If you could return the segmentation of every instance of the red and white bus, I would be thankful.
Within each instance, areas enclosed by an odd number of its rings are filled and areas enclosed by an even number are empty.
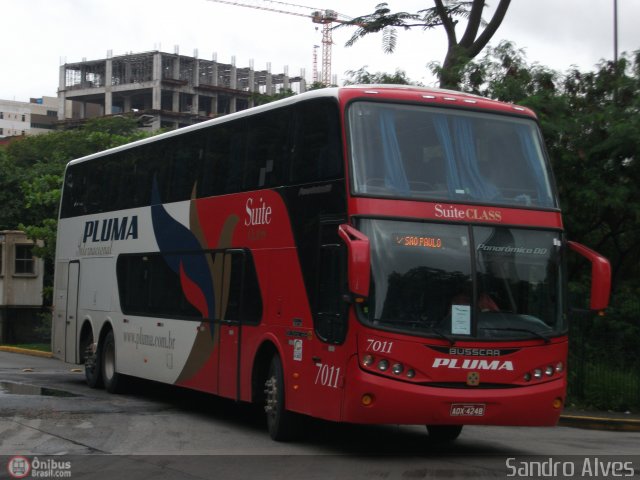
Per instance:
[[[463,425],[556,425],[565,400],[568,315],[565,258],[570,248],[592,261],[592,309],[604,309],[609,299],[610,264],[595,252],[566,240],[553,179],[534,113],[528,109],[461,93],[401,86],[324,88],[71,161],[66,169],[58,228],[53,341],[54,353],[66,362],[84,364],[88,383],[115,393],[129,375],[264,405],[269,432],[278,441],[294,434],[297,413],[338,422],[373,424],[425,424],[433,437],[456,439]]]

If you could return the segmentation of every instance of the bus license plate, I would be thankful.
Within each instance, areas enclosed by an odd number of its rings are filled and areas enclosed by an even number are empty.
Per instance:
[[[485,412],[486,404],[451,404],[450,416],[484,416]]]

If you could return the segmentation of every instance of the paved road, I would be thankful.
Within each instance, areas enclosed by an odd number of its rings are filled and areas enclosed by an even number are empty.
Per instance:
[[[466,427],[458,441],[449,447],[431,444],[423,426],[368,426],[342,425],[309,420],[305,438],[294,444],[277,443],[270,440],[264,428],[262,415],[258,409],[211,396],[148,382],[136,382],[124,395],[111,395],[102,390],[92,390],[85,385],[83,373],[71,371],[75,367],[50,359],[0,352],[0,430],[0,455],[61,455],[72,460],[75,466],[72,478],[114,478],[116,474],[121,478],[246,478],[259,473],[259,478],[296,478],[507,478],[506,458],[513,457],[518,461],[532,455],[541,455],[538,461],[550,458],[583,462],[584,458],[564,456],[610,456],[632,462],[640,479],[640,457],[621,457],[639,454],[640,432],[617,432],[584,430],[573,428]],[[53,396],[57,391],[38,391],[42,387],[65,392],[67,396]],[[0,464],[0,479],[7,470]],[[32,390],[15,384],[36,386]]]

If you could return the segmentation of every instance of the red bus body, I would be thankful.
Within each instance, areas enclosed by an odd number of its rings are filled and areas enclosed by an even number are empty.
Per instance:
[[[189,272],[189,259],[181,256],[175,271],[187,301],[198,313],[200,320],[150,319],[123,305],[127,292],[120,284],[110,311],[77,307],[77,333],[66,333],[67,347],[75,342],[73,354],[63,352],[63,327],[54,325],[55,352],[69,361],[86,362],[82,349],[90,336],[97,354],[106,328],[114,331],[116,372],[166,382],[246,402],[264,401],[262,393],[270,359],[277,355],[282,362],[285,410],[333,421],[372,424],[479,425],[556,425],[564,404],[567,384],[567,325],[551,335],[525,335],[521,338],[465,337],[464,329],[475,330],[476,318],[463,303],[448,334],[439,335],[374,326],[388,305],[363,321],[372,273],[372,258],[384,254],[369,245],[369,239],[358,227],[362,219],[405,221],[386,234],[410,247],[437,249],[459,237],[436,234],[424,237],[404,235],[400,225],[433,225],[437,228],[467,228],[473,234],[460,245],[493,228],[551,232],[553,238],[564,239],[562,219],[555,199],[550,207],[442,199],[389,198],[385,195],[355,193],[347,109],[356,102],[437,108],[441,111],[468,112],[535,121],[535,115],[527,109],[455,92],[404,87],[369,86],[335,89],[328,94],[337,105],[344,176],[338,180],[284,187],[265,188],[213,196],[196,195],[173,208],[159,203],[141,207],[135,237],[153,237],[159,248],[138,247],[117,251],[117,241],[105,256],[104,265],[125,271],[128,252],[192,250],[192,246],[168,247],[173,223],[178,218],[184,231],[194,238],[206,260],[215,293],[208,292],[196,273]],[[225,286],[229,281],[224,253],[240,251],[252,258],[261,300],[260,321],[251,322],[225,318]],[[314,279],[317,271],[335,258],[344,258],[344,290],[339,300],[344,306],[344,319],[326,322],[327,330],[318,328],[321,293],[313,303],[308,292],[317,286],[320,293],[332,287]],[[106,217],[95,217],[95,228],[90,217],[82,217],[85,243],[98,238],[101,223],[108,226]],[[82,273],[91,268],[86,255],[62,254],[59,246],[57,266],[77,262]],[[176,351],[157,349],[173,336],[176,344],[187,343],[184,362],[178,360]],[[594,273],[594,291],[608,291],[606,265]],[[485,242],[471,256],[514,251]],[[55,308],[63,319],[72,313],[68,297]],[[339,197],[335,210],[325,208],[332,195]],[[207,125],[187,128],[185,132],[205,132]],[[317,245],[326,246],[327,258],[317,253]],[[607,302],[608,294],[599,296],[597,309]],[[180,140],[180,134],[167,134],[167,141]],[[552,240],[564,252],[567,241]],[[282,102],[285,107],[303,101],[294,99]],[[174,377],[162,376],[167,368],[175,372]],[[79,233],[59,237],[59,244]],[[479,287],[473,286],[475,298],[480,301]],[[602,263],[602,258],[596,255],[590,260]],[[144,211],[152,209],[148,223]]]

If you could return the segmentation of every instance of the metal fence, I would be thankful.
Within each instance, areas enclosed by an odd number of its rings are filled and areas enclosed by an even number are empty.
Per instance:
[[[640,301],[635,321],[623,318],[614,312],[604,317],[585,312],[573,312],[569,335],[568,396],[567,402],[606,410],[623,411],[640,411],[640,329],[637,322],[640,317]]]

